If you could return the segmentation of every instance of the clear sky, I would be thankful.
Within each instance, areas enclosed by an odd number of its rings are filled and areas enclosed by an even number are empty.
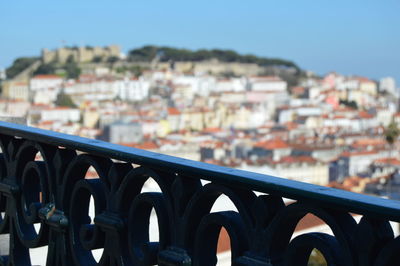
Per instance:
[[[337,0],[333,1],[323,0],[261,0],[257,1],[215,0],[189,1],[159,0],[69,0],[49,1],[16,0],[0,2],[0,68],[8,67],[16,57],[39,55],[42,48],[56,48],[65,45],[98,45],[119,44],[124,51],[147,44],[164,45],[193,49],[206,48],[230,48],[242,53],[251,53],[262,56],[283,58],[295,61],[300,67],[322,74],[334,70],[340,73],[362,75],[377,79],[386,76],[394,76],[400,88],[400,0]]]

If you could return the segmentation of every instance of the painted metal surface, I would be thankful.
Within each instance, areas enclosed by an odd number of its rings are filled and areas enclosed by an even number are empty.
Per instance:
[[[1,257],[0,265],[30,265],[29,249],[48,245],[47,265],[216,265],[216,247],[221,226],[226,229],[231,239],[232,265],[306,265],[311,251],[315,248],[320,250],[330,265],[400,265],[399,247],[400,239],[394,236],[388,221],[400,221],[400,202],[393,201],[285,179],[202,163],[98,141],[4,122],[0,122],[0,144],[2,151],[0,159],[0,210],[5,214],[0,220],[0,233],[10,233],[10,255]],[[310,233],[298,236],[291,240],[296,225],[307,213],[311,213],[323,220],[333,231],[333,236],[322,233]],[[210,212],[213,205],[222,193],[233,202],[237,211]],[[159,241],[149,241],[149,220],[152,209],[156,213],[158,221]],[[143,185],[151,177],[159,186],[161,192],[142,192]],[[103,247],[103,253],[98,263],[94,258],[92,252]],[[90,198],[94,198],[95,214],[89,217]],[[349,212],[364,215],[358,225]],[[86,179],[89,168],[94,170],[98,178]],[[296,203],[286,206],[283,202],[282,197],[293,199]],[[212,181],[205,185],[200,180]],[[35,229],[34,224],[40,225],[40,229]]]

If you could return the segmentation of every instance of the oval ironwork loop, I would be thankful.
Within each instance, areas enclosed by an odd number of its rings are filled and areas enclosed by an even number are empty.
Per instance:
[[[104,246],[104,234],[93,222],[89,215],[90,207],[90,198],[93,197],[94,203],[94,208],[95,216],[104,211],[106,206],[106,195],[104,192],[104,187],[100,179],[82,179],[76,183],[71,197],[70,212],[69,220],[70,224],[70,230],[71,248],[75,262],[79,265],[95,265],[96,263],[91,250],[100,248]]]
[[[108,196],[109,193],[108,176],[109,171],[112,165],[111,159],[99,157],[86,154],[82,154],[75,157],[70,163],[67,168],[63,178],[62,189],[59,193],[61,194],[61,209],[67,212],[70,210],[71,196],[76,183],[80,180],[85,179],[87,173],[90,167],[93,167],[102,182],[100,183],[103,187],[104,193]]]
[[[184,218],[184,236],[185,246],[189,248],[189,254],[192,249],[195,241],[193,232],[196,232],[202,218],[210,213],[212,207],[220,195],[226,195],[238,210],[238,212],[242,218],[243,222],[246,226],[245,229],[248,233],[255,225],[255,221],[252,216],[251,207],[255,203],[257,198],[252,191],[245,190],[227,187],[211,183],[206,185],[193,196],[188,205],[185,211]]]
[[[45,222],[40,220],[38,215],[39,209],[49,201],[47,182],[48,177],[46,173],[46,167],[44,161],[31,161],[26,164],[21,178],[18,183],[22,189],[21,197],[17,206],[16,213],[17,219],[14,220],[16,224],[17,232],[19,237],[26,247],[32,248],[45,245],[47,242],[49,229]],[[37,233],[34,224],[40,224],[40,228]]]
[[[118,196],[116,202],[116,206],[118,211],[122,211],[123,213],[127,213],[129,209],[134,198],[141,193],[143,186],[148,179],[153,179],[157,184],[163,194],[165,199],[168,203],[167,207],[171,212],[170,188],[171,184],[161,177],[154,171],[145,167],[141,166],[133,169],[130,171],[128,173],[123,179],[117,193]]]
[[[166,248],[170,244],[171,234],[167,209],[164,195],[162,193],[154,192],[147,192],[139,195],[135,198],[129,211],[128,228],[129,248],[134,265],[150,265],[157,264],[157,260],[158,252]],[[149,235],[149,225],[151,216],[151,212],[153,208],[157,216],[158,224],[159,242],[150,242]]]
[[[245,226],[240,215],[234,211],[223,211],[206,215],[201,221],[197,231],[195,234],[195,248],[193,257],[194,265],[198,266],[205,265],[216,265],[217,261],[216,255],[217,253],[217,247],[222,227],[225,228],[230,239],[231,256],[232,266],[238,257],[242,256],[249,246],[249,239],[245,232],[246,232]]]
[[[341,212],[333,210],[328,210],[311,205],[300,203],[294,203],[287,206],[277,213],[275,217],[267,229],[265,242],[266,246],[265,252],[266,257],[271,260],[273,264],[278,264],[282,263],[284,257],[284,253],[288,245],[298,223],[305,215],[311,213],[323,221],[329,226],[340,245],[343,258],[351,264],[347,265],[353,265],[356,258],[353,257],[353,251],[354,247],[353,238],[353,234],[357,224],[350,214],[346,212]]]
[[[23,142],[17,152],[16,157],[17,158],[15,168],[15,176],[20,177],[26,165],[30,161],[36,161],[36,157],[39,153],[42,158],[40,162],[44,162],[45,169],[48,177],[45,182],[47,182],[46,186],[51,194],[53,192],[51,191],[53,180],[49,177],[53,177],[54,173],[54,168],[52,162],[52,160],[57,149],[56,147],[45,144],[42,144],[37,142],[27,141],[29,140]]]
[[[309,265],[309,259],[313,249],[317,249],[321,252],[325,259],[327,265],[345,266],[351,264],[351,261],[345,261],[345,259],[342,255],[340,245],[336,239],[336,238],[330,235],[322,233],[306,233],[298,236],[292,240],[288,246],[284,256],[284,261],[283,265],[288,266],[305,266]]]

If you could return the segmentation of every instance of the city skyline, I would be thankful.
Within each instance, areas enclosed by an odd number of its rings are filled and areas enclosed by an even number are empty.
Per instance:
[[[400,69],[396,66],[399,61],[400,34],[396,34],[400,25],[397,15],[400,5],[397,1],[388,1],[376,3],[369,1],[336,1],[332,3],[314,3],[310,1],[304,1],[293,3],[286,1],[280,3],[256,1],[245,4],[239,1],[221,2],[184,3],[183,1],[142,3],[120,2],[116,4],[109,1],[94,2],[89,0],[84,3],[72,1],[55,5],[48,1],[33,3],[27,1],[0,3],[0,8],[3,12],[0,21],[3,29],[0,47],[0,68],[7,68],[16,57],[39,55],[42,48],[52,49],[65,45],[97,45],[120,44],[124,51],[147,44],[162,45],[191,49],[210,48],[232,49],[240,53],[250,53],[260,56],[281,58],[291,60],[304,69],[313,71],[319,74],[335,71],[348,75],[363,75],[377,80],[386,76],[393,76],[398,84],[400,80]]]

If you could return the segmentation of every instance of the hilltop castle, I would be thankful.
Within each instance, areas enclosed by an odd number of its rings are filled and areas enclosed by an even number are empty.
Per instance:
[[[92,47],[88,46],[82,47],[67,47],[59,48],[55,50],[51,51],[47,49],[42,49],[42,62],[47,63],[53,62],[55,61],[59,63],[65,63],[68,59],[68,58],[72,57],[74,61],[80,63],[87,62],[91,62],[94,58],[98,57],[104,59],[102,60],[112,57],[120,57],[120,47],[116,45],[111,45],[104,47]]]

